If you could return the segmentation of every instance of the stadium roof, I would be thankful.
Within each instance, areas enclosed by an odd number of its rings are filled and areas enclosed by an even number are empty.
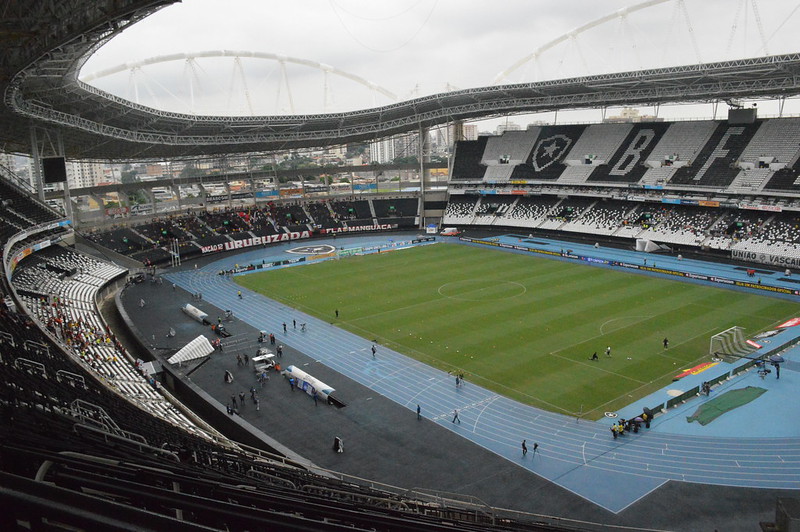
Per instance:
[[[7,152],[31,153],[31,126],[41,129],[51,144],[63,143],[64,154],[71,159],[130,160],[175,158],[332,145],[369,140],[454,121],[552,110],[683,102],[702,102],[742,98],[773,98],[800,95],[800,54],[794,54],[530,83],[467,89],[419,98],[377,108],[333,114],[249,117],[199,116],[160,111],[116,97],[77,80],[78,72],[91,53],[131,23],[136,22],[176,0],[45,0],[38,2],[11,0],[6,4],[0,32],[5,54],[0,55],[0,81],[5,99],[0,110],[0,149]]]

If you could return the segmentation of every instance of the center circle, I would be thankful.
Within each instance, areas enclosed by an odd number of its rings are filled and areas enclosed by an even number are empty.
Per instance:
[[[478,302],[495,301],[517,297],[524,294],[527,290],[525,286],[519,283],[511,281],[500,281],[484,279],[469,279],[445,283],[439,287],[438,292],[441,296],[456,300]]]

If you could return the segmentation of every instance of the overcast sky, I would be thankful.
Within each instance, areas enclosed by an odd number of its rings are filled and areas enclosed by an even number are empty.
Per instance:
[[[277,2],[265,0],[186,0],[162,10],[130,28],[103,47],[84,67],[84,74],[171,53],[195,53],[208,50],[235,50],[273,53],[324,64],[361,77],[391,91],[401,99],[452,89],[491,85],[502,72],[547,43],[593,21],[639,3],[633,0],[296,0]],[[504,81],[510,83],[663,66],[800,51],[793,29],[800,25],[800,0],[668,0],[582,32],[508,73]],[[164,63],[144,67],[135,73],[130,70],[92,82],[102,88],[146,104],[182,112],[233,114],[278,114],[340,111],[389,103],[388,99],[360,85],[317,69],[288,64],[286,71],[290,87],[288,91],[278,62],[228,58]],[[662,114],[710,116],[710,109],[661,110]],[[760,104],[761,114],[777,113],[777,105]]]

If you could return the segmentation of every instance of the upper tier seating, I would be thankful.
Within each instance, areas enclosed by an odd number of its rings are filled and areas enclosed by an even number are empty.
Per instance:
[[[762,122],[758,121],[748,125],[729,125],[725,123],[720,123],[715,132],[691,164],[680,168],[670,180],[669,185],[687,185],[695,187],[705,187],[724,188],[730,185],[735,178],[739,171],[737,163],[741,154],[758,129]]]
[[[662,167],[651,168],[647,168],[639,182],[640,185],[661,186],[665,185],[672,177],[679,168],[675,166],[660,166]]]
[[[791,165],[796,159],[800,151],[800,118],[766,119],[741,155],[740,161],[754,164],[757,168],[761,158],[773,159],[769,162]]]
[[[533,148],[541,128],[535,127],[524,131],[507,131],[499,136],[488,137],[484,151],[481,158],[480,164],[486,166],[494,166],[498,165],[511,166],[515,166],[525,161]]]
[[[454,154],[455,158],[453,166],[451,180],[482,180],[486,169],[481,163],[487,142],[489,137],[480,137],[475,141],[459,141],[456,145]]]
[[[585,125],[569,125],[567,126],[545,126],[540,129],[539,135],[533,148],[523,163],[515,167],[511,176],[511,180],[557,180],[566,167],[566,159],[567,155],[586,129]]]
[[[727,192],[742,194],[757,192],[762,189],[764,184],[769,181],[774,172],[768,168],[756,168],[752,169],[742,169],[728,187]]]
[[[692,121],[671,123],[659,142],[653,149],[648,159],[654,168],[664,164],[665,160],[671,160],[692,163],[719,125],[717,121],[707,120],[703,121]]]
[[[613,152],[604,158],[605,163],[597,168],[587,179],[591,182],[628,183],[635,183],[640,181],[648,169],[646,162],[650,159],[652,151],[657,146],[670,125],[662,122],[655,122],[651,123],[640,123],[630,127],[628,133]]]
[[[570,164],[584,164],[587,158],[599,161],[608,161],[632,129],[631,124],[622,123],[620,124],[597,124],[589,125],[567,154],[566,159]]]
[[[15,185],[8,181],[2,176],[0,176],[0,214],[3,211],[13,211],[15,220],[24,220],[24,228],[63,218],[49,207],[41,203],[32,195],[26,191],[22,190]]]

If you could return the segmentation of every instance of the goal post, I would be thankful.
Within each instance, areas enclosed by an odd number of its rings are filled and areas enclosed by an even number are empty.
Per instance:
[[[755,351],[754,347],[748,344],[744,334],[744,327],[735,326],[712,336],[710,340],[709,354],[714,357],[721,358],[727,362],[733,361],[746,356]]]

